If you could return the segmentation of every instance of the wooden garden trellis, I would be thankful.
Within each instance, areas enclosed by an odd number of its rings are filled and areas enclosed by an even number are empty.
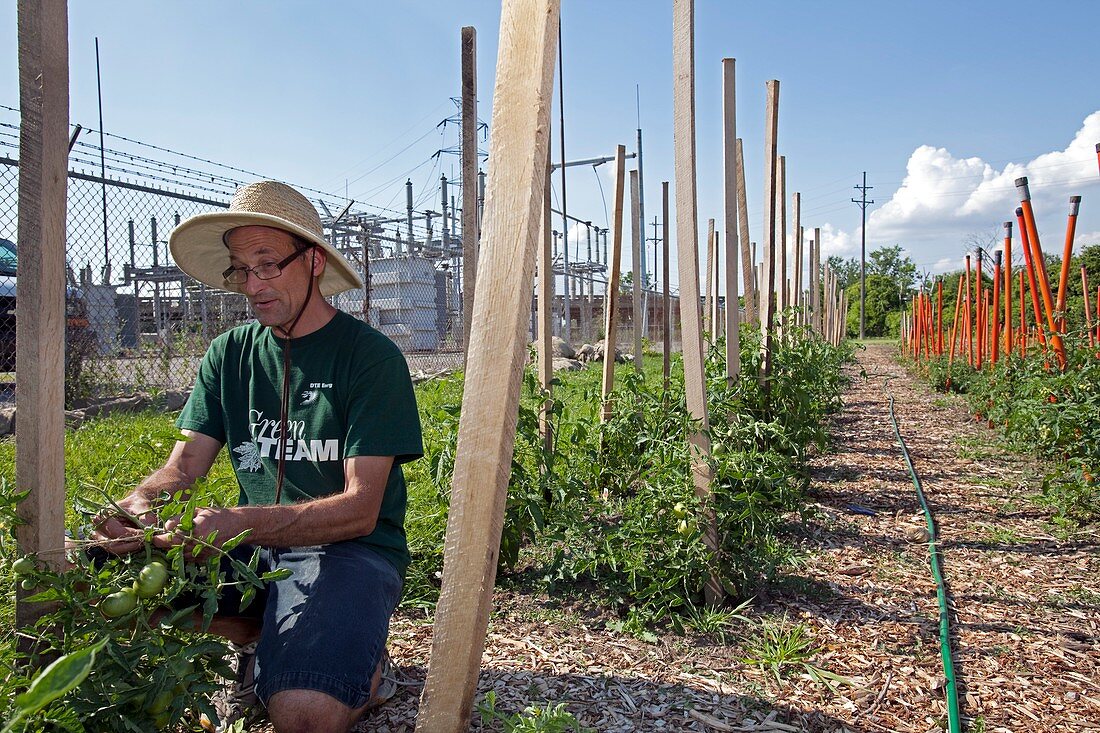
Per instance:
[[[736,102],[735,59],[726,58],[722,60],[723,82],[723,193],[726,252],[725,257],[725,348],[727,385],[732,387],[740,372],[740,344],[739,337],[740,311],[737,294],[739,243],[737,216],[739,212],[737,203],[738,185],[738,160],[736,126]]]
[[[63,563],[65,490],[64,481],[64,423],[65,261],[69,103],[68,93],[67,0],[20,0],[18,6],[18,44],[20,99],[18,219],[20,245],[18,253],[20,315],[16,361],[19,383],[16,395],[17,414],[16,487],[28,493],[17,509],[24,524],[16,528],[16,537],[21,553],[37,554],[41,563],[58,570]],[[16,625],[29,628],[45,609],[42,604],[26,604],[22,599],[34,592],[17,588]]]
[[[720,548],[715,514],[710,502],[713,473],[708,459],[711,451],[706,396],[703,344],[699,310],[698,225],[696,183],[695,96],[694,73],[694,0],[673,0],[673,57],[674,166],[676,190],[676,232],[680,289],[681,333],[687,407],[690,415],[700,426],[688,436],[695,491],[704,509],[703,523],[704,541],[709,549],[717,554]],[[718,577],[711,573],[704,589],[707,604],[716,605],[725,597],[725,591]]]
[[[623,209],[625,190],[625,145],[617,145],[614,159],[615,177],[613,198],[612,245],[608,265],[608,281],[605,296],[605,330],[604,353],[601,389],[601,422],[605,422],[610,418],[612,408],[609,397],[613,387],[614,379],[617,332],[618,292],[619,288],[622,241]]]
[[[526,349],[526,324],[545,197],[550,106],[558,36],[559,0],[505,0],[502,4],[490,148],[490,158],[479,262],[479,284],[475,296],[472,328],[444,553],[444,568],[430,660],[415,728],[423,733],[443,733],[467,729],[485,640],[497,564],[518,411],[518,402]]]
[[[461,28],[461,146],[462,186],[462,247],[463,251],[462,274],[463,337],[464,363],[467,355],[470,338],[478,256],[478,208],[476,183],[478,171],[477,122],[476,41],[476,29],[470,25]]]

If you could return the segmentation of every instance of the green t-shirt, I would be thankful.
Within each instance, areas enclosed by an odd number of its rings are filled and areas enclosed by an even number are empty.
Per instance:
[[[284,480],[280,504],[296,503],[341,492],[345,483],[343,459],[356,456],[394,456],[375,531],[359,540],[381,554],[403,574],[410,561],[404,527],[407,495],[401,464],[416,459],[423,453],[420,423],[407,364],[399,349],[385,335],[347,314],[339,311],[323,328],[291,341],[290,395]],[[226,444],[240,488],[240,504],[272,504],[277,474],[284,340],[275,336],[271,329],[253,322],[217,336],[203,358],[192,394],[176,423],[179,428],[193,430]]]

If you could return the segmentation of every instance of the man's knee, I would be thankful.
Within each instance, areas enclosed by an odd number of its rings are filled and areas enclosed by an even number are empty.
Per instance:
[[[360,712],[345,705],[335,698],[320,691],[304,689],[294,689],[277,692],[271,697],[267,705],[268,715],[277,733],[346,733],[356,721]]]

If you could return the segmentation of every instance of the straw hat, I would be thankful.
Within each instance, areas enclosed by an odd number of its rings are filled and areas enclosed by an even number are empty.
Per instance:
[[[229,252],[223,236],[236,227],[260,225],[284,230],[323,249],[327,255],[327,263],[319,284],[321,295],[329,296],[349,289],[362,287],[362,281],[350,264],[324,237],[322,225],[316,209],[301,193],[282,183],[274,181],[261,181],[244,186],[237,190],[227,210],[196,215],[185,220],[171,232],[169,244],[174,261],[186,273],[198,281],[219,289],[231,290],[221,274],[230,266]]]

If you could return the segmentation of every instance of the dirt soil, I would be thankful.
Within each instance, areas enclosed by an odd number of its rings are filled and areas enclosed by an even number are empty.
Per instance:
[[[476,699],[494,689],[498,711],[517,712],[530,705],[563,704],[585,725],[600,731],[912,731],[922,733],[947,729],[938,608],[920,506],[890,422],[884,377],[889,376],[898,420],[937,524],[951,613],[952,641],[964,731],[1100,731],[1100,536],[1095,528],[1061,532],[1050,522],[1050,512],[1031,501],[1037,490],[1036,468],[1030,460],[1001,450],[994,432],[972,420],[959,399],[932,393],[891,359],[892,346],[875,343],[859,353],[842,414],[832,424],[834,447],[811,461],[810,516],[790,522],[800,560],[746,612],[752,623],[734,623],[723,636],[663,634],[653,644],[607,629],[608,615],[592,603],[568,602],[511,588],[497,591]],[[358,730],[411,733],[430,651],[432,625],[424,616],[402,611],[394,620],[389,644],[402,681],[395,699],[365,718]],[[749,663],[765,622],[787,630],[801,623],[812,641],[812,667],[844,678],[830,686],[815,680],[804,665],[788,665],[774,672]],[[499,722],[484,725],[475,713],[471,730],[504,730]]]

